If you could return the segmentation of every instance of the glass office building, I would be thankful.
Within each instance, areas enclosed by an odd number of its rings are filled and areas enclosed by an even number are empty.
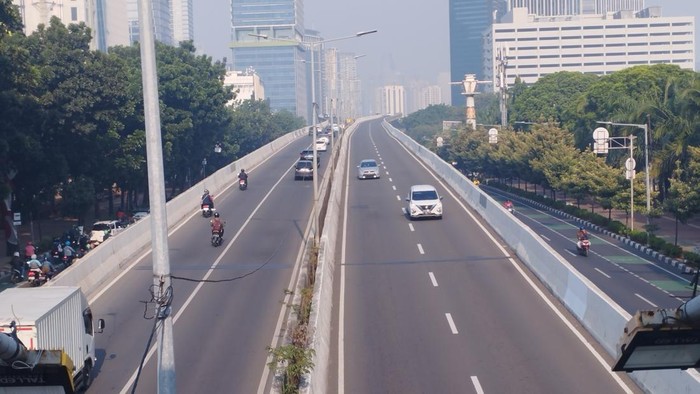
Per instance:
[[[265,87],[265,94],[270,103],[272,110],[287,110],[301,117],[308,117],[307,79],[308,79],[306,62],[308,58],[308,48],[302,43],[304,39],[303,14],[303,0],[231,0],[232,20],[231,46],[232,50],[232,65],[235,70],[245,70],[251,68],[260,76]]]
[[[449,0],[450,66],[451,82],[459,82],[463,80],[465,74],[475,74],[479,80],[483,78],[483,43],[482,34],[493,25],[494,19],[498,20],[505,13],[507,4],[505,0]],[[452,85],[451,94],[452,105],[459,106],[465,105],[465,99],[461,92],[461,85]]]

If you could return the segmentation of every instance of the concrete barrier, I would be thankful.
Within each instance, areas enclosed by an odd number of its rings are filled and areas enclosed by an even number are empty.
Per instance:
[[[151,216],[149,215],[118,234],[109,238],[51,281],[46,285],[80,286],[85,294],[90,294],[99,288],[104,282],[125,269],[141,254],[149,250],[151,243]],[[286,134],[234,162],[228,164],[194,186],[175,197],[166,204],[166,213],[168,228],[172,228],[188,218],[196,211],[200,210],[198,202],[203,189],[208,188],[213,195],[219,194],[235,183],[239,168],[250,168],[254,167],[290,143],[307,134],[306,127]]]
[[[517,255],[565,306],[606,350],[612,357],[618,357],[618,345],[625,325],[631,316],[572,266],[528,227],[523,224],[514,216],[501,207],[499,203],[483,192],[461,173],[434,153],[384,121],[384,128],[425,163],[454,190],[458,193],[460,198],[485,219],[504,241],[514,250]],[[639,371],[629,375],[644,389],[650,392],[667,393],[694,393],[700,391],[700,375],[695,371],[667,370],[663,371]]]

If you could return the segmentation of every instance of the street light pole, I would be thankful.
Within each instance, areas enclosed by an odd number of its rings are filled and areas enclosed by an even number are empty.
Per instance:
[[[598,121],[595,123],[616,126],[621,126],[636,127],[643,130],[644,134],[645,147],[644,151],[645,159],[645,174],[646,196],[647,221],[647,225],[650,225],[651,200],[651,187],[649,169],[649,153],[648,149],[649,141],[648,125],[646,124],[617,123],[608,121]],[[632,157],[632,138],[630,135],[630,157]],[[633,216],[633,209],[632,214]],[[632,225],[633,227],[633,220]]]

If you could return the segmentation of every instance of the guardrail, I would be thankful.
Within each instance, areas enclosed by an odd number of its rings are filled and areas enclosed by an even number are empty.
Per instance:
[[[458,193],[460,197],[482,216],[507,244],[514,250],[517,255],[565,306],[606,350],[612,357],[617,357],[618,342],[622,336],[625,325],[631,316],[579,272],[529,228],[508,212],[496,201],[478,188],[466,177],[427,148],[419,144],[399,130],[384,121],[383,127],[417,156]],[[685,393],[698,392],[700,388],[700,374],[696,371],[665,370],[661,371],[638,371],[628,375],[644,389],[650,392],[669,393]]]
[[[118,234],[109,238],[51,281],[46,285],[79,286],[85,294],[91,294],[96,290],[107,280],[130,265],[139,254],[147,251],[151,244],[151,216],[149,215]],[[234,162],[220,169],[192,187],[177,196],[166,204],[166,216],[169,229],[177,225],[191,215],[194,210],[199,210],[198,202],[201,196],[201,191],[207,187],[213,194],[217,194],[234,184],[239,168],[250,168],[262,162],[268,157],[302,136],[307,136],[307,127],[286,134]]]

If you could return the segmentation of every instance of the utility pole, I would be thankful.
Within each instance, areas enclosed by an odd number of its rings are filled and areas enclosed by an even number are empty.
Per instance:
[[[138,0],[140,31],[140,42],[146,137],[147,163],[151,220],[153,276],[157,302],[155,316],[158,320],[156,324],[158,359],[158,393],[176,393],[176,381],[173,339],[173,323],[171,307],[172,293],[168,250],[167,217],[165,201],[165,189],[159,102],[152,7],[150,0]]]
[[[496,58],[497,79],[496,83],[499,90],[499,103],[501,115],[501,126],[505,128],[508,122],[507,113],[507,99],[508,97],[507,92],[508,88],[506,71],[507,73],[508,55],[508,47],[502,46],[497,49]]]

